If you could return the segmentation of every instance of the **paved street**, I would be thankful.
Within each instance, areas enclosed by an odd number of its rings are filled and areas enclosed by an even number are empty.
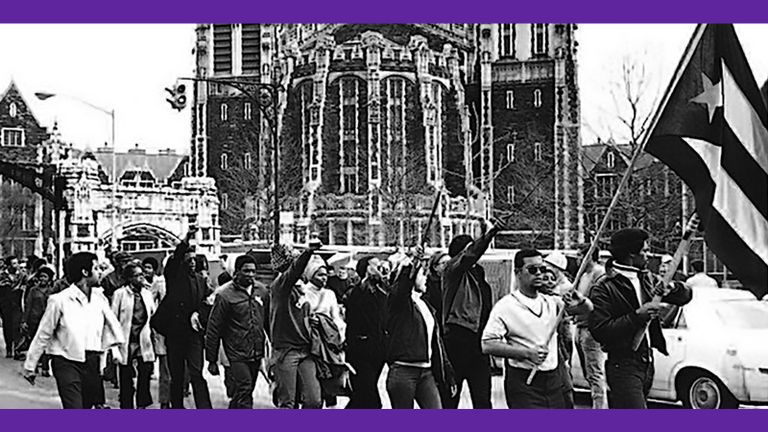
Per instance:
[[[57,409],[61,406],[56,389],[54,378],[38,376],[35,385],[31,386],[20,374],[22,362],[4,358],[0,358],[0,408],[33,409]],[[210,376],[206,371],[205,376],[208,382],[214,408],[226,408],[228,403],[223,383],[223,378]],[[254,394],[254,407],[259,408],[274,408],[268,395],[269,391],[265,381],[260,376]],[[494,377],[493,388],[493,406],[497,408],[505,407],[502,377]],[[106,384],[107,404],[113,408],[119,407],[117,390],[112,388],[111,384]],[[577,393],[576,402],[578,408],[587,408],[590,403],[588,393]],[[389,407],[389,402],[386,396],[385,384],[386,368],[379,383],[379,386],[385,407]],[[471,404],[468,392],[465,387],[459,408],[470,408]],[[158,408],[157,397],[158,380],[154,377],[151,383],[152,393],[155,402],[152,408]],[[337,409],[346,406],[347,398],[339,398]],[[194,401],[190,396],[184,404],[188,407],[194,407]],[[663,408],[674,407],[673,405],[653,404],[652,408]],[[0,340],[0,352],[5,353],[4,344]]]

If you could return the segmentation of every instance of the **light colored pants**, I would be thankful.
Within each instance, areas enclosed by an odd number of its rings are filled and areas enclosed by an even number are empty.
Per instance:
[[[607,388],[605,372],[605,363],[607,356],[602,350],[600,345],[592,336],[588,329],[580,326],[577,333],[577,341],[576,346],[585,379],[589,383],[591,392],[593,409],[607,409]]]

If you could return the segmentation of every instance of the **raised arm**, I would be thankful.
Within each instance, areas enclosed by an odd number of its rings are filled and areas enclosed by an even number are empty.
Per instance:
[[[480,259],[487,250],[491,242],[500,229],[488,222],[487,229],[485,233],[477,239],[472,242],[466,249],[451,259],[446,265],[446,275],[453,275],[457,273],[464,273],[474,266]]]

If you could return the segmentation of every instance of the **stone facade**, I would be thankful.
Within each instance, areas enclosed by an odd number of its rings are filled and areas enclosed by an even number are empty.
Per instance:
[[[580,220],[575,209],[581,192],[575,173],[579,151],[579,107],[576,83],[574,25],[472,24],[405,24],[395,25],[321,24],[259,25],[261,71],[247,73],[237,65],[253,61],[256,54],[246,55],[244,33],[251,25],[198,25],[196,55],[198,76],[248,79],[282,85],[280,116],[281,206],[284,236],[303,242],[311,231],[330,245],[412,245],[428,237],[433,245],[446,245],[456,233],[476,233],[481,217],[503,217],[514,230],[503,238],[508,246],[568,247],[579,238]],[[249,122],[241,115],[230,116],[222,126],[221,104],[240,106],[248,102],[236,91],[219,86],[197,83],[192,155],[197,155],[197,174],[214,176],[221,195],[227,195],[227,209],[222,209],[222,229],[225,234],[268,237],[271,220],[271,142],[255,114]],[[538,176],[545,181],[539,185],[518,185],[519,196],[535,191],[536,204],[517,208],[506,200],[509,183]],[[220,170],[223,152],[228,162],[251,155],[253,165],[250,170],[232,165],[227,173]],[[427,223],[437,191],[442,191],[436,219],[427,233]],[[260,132],[259,139],[221,134],[221,130]],[[517,144],[517,160],[509,164],[505,160],[509,143]],[[508,109],[505,103],[509,91],[516,93],[517,106]]]

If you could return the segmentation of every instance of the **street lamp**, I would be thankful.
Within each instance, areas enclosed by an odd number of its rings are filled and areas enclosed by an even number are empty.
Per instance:
[[[65,94],[42,92],[36,92],[35,95],[39,100],[44,101],[53,97],[60,97],[70,99],[80,103],[109,116],[111,121],[111,138],[112,160],[112,210],[111,214],[112,222],[112,239],[111,243],[113,252],[117,250],[117,233],[116,229],[117,223],[117,210],[116,203],[117,181],[115,143],[115,109],[109,110],[93,104],[78,97]],[[63,247],[63,223],[60,221],[62,230],[60,233],[60,251]]]

